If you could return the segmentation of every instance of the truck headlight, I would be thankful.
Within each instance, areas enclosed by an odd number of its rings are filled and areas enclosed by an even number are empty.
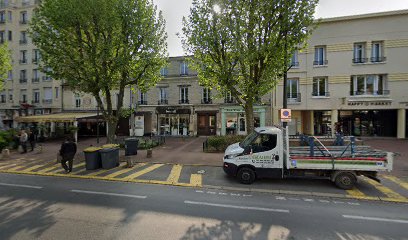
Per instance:
[[[225,159],[232,159],[238,156],[238,154],[229,154],[231,155],[227,155],[226,154]]]

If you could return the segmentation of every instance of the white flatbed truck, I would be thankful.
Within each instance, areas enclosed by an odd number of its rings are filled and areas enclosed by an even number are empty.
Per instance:
[[[366,146],[356,146],[353,137],[347,146],[324,146],[318,138],[314,137],[309,137],[307,141],[309,146],[297,147],[289,147],[289,139],[287,129],[275,126],[270,127],[263,127],[257,128],[240,143],[229,145],[225,152],[223,162],[223,170],[229,175],[237,177],[241,183],[250,184],[254,182],[256,178],[284,178],[310,176],[315,177],[321,177],[329,179],[342,189],[352,189],[357,181],[357,176],[363,175],[378,181],[377,172],[382,171],[391,171],[393,163],[393,153],[376,150]]]

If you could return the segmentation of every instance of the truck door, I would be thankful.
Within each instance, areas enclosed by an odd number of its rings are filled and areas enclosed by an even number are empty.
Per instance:
[[[283,154],[282,150],[279,146],[278,141],[278,136],[275,134],[261,134],[251,143],[252,153],[251,157],[253,165],[256,167],[256,172],[258,177],[274,177],[279,178],[282,176],[283,160]]]

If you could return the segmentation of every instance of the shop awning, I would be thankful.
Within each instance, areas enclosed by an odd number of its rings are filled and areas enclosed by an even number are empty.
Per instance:
[[[29,123],[35,122],[39,123],[50,122],[74,122],[78,120],[78,119],[92,117],[97,116],[97,114],[93,112],[92,113],[86,112],[67,112],[65,113],[59,113],[42,115],[22,116],[15,119],[19,122],[31,122]]]

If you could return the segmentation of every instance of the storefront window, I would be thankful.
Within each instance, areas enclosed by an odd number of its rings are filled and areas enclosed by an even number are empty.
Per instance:
[[[188,135],[189,131],[189,114],[163,114],[159,116],[159,119],[160,135],[170,135],[175,136],[184,135]]]

